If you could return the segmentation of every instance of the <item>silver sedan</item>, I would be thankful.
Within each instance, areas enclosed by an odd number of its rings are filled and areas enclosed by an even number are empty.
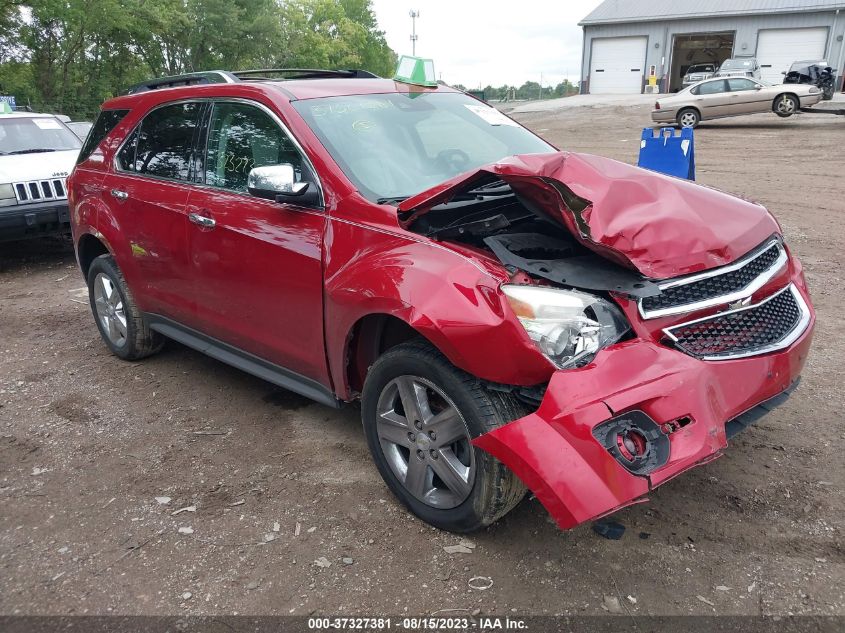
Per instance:
[[[818,103],[822,95],[820,89],[811,85],[771,85],[750,78],[729,77],[725,78],[712,78],[698,83],[674,94],[659,98],[650,116],[655,123],[676,123],[682,127],[695,127],[703,120],[757,113],[772,112],[782,117],[788,117],[805,107]]]

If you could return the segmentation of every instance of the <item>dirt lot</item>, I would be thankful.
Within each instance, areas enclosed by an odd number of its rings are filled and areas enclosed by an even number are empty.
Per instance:
[[[845,480],[843,408],[845,203],[843,197],[845,119],[806,114],[786,120],[760,115],[703,125],[696,133],[698,181],[764,202],[781,221],[787,240],[806,267],[819,317],[815,343],[802,386],[785,406],[736,439],[723,458],[667,483],[646,503],[615,515],[628,529],[620,541],[603,540],[586,526],[564,534],[551,523],[537,500],[527,500],[500,523],[473,537],[473,553],[449,555],[442,548],[461,539],[422,525],[394,502],[369,459],[356,407],[339,412],[317,405],[172,343],[158,356],[133,365],[114,358],[99,341],[69,244],[54,239],[0,248],[0,613],[55,614],[319,613],[400,614],[442,613],[603,614],[606,597],[616,597],[629,614],[845,614]],[[526,124],[561,147],[635,162],[647,107],[578,108],[522,117]],[[474,576],[491,577],[493,586],[482,592],[467,585]],[[324,556],[330,567],[314,564]]]

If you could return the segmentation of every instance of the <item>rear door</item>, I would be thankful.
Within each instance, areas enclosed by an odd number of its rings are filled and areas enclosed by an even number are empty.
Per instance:
[[[187,242],[186,205],[194,155],[195,136],[198,132],[200,115],[205,105],[203,101],[185,101],[158,106],[148,113],[118,151],[114,173],[109,174],[104,182],[105,196],[109,201],[116,229],[122,237],[120,264],[142,310],[168,317],[187,324],[193,321],[193,289]]]
[[[730,113],[730,97],[727,91],[726,81],[723,78],[705,82],[693,88],[694,99],[694,103],[701,113],[703,119],[712,118],[726,115]]]
[[[202,171],[203,185],[195,187],[188,202],[190,256],[199,327],[205,334],[327,386],[329,382],[324,348],[323,318],[322,240],[327,221],[322,208],[310,208],[253,197],[247,191],[247,174],[254,167],[287,163],[293,165],[300,178],[318,187],[313,171],[281,121],[267,108],[251,101],[214,101],[205,129],[207,150]]]

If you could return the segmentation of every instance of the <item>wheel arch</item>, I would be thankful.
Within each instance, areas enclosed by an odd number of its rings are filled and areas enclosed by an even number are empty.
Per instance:
[[[375,312],[360,317],[352,326],[346,336],[343,353],[345,371],[344,376],[345,384],[338,386],[348,399],[357,397],[362,391],[364,382],[371,366],[378,358],[390,349],[402,343],[415,339],[425,340],[454,363],[454,353],[447,353],[448,345],[439,345],[433,340],[430,332],[423,331],[413,326],[406,320],[394,314],[382,312]]]
[[[95,235],[90,233],[81,235],[76,245],[77,258],[79,266],[84,278],[87,280],[89,270],[91,265],[95,258],[105,254],[112,254],[104,239]]]

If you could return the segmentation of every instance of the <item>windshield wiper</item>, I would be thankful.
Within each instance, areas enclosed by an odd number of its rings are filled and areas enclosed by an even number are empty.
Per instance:
[[[58,150],[50,148],[31,148],[33,149],[28,149],[12,151],[7,153],[9,155],[27,154],[34,153],[39,153],[54,152]]]
[[[399,203],[409,198],[411,196],[393,196],[391,197],[382,197],[377,199],[376,202],[378,204],[392,204]]]

